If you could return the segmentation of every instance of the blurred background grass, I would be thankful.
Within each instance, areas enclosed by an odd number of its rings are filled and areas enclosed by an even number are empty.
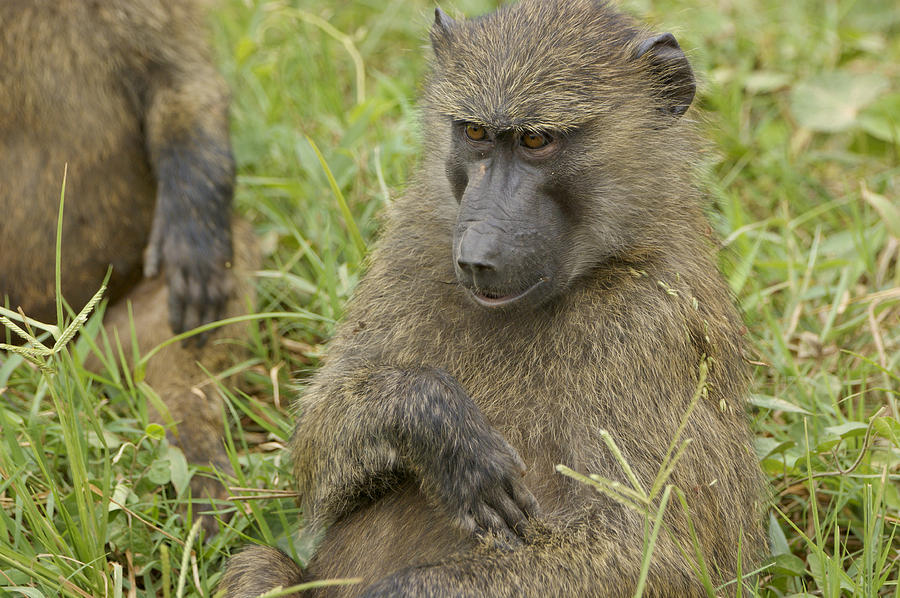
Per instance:
[[[303,554],[291,539],[301,520],[292,497],[271,491],[290,490],[290,468],[281,450],[291,431],[289,403],[313,368],[365,261],[312,144],[319,148],[364,240],[374,239],[382,206],[400,193],[419,153],[416,101],[427,55],[427,34],[434,4],[427,0],[282,1],[220,0],[211,17],[211,34],[222,71],[233,88],[232,131],[239,172],[236,208],[255,224],[266,258],[259,276],[259,311],[308,311],[323,317],[265,321],[253,329],[250,360],[240,365],[249,393],[227,392],[231,450],[239,476],[232,486],[265,489],[270,496],[221,505],[237,514],[215,539],[186,544],[190,522],[179,512],[189,475],[215,475],[189,467],[146,417],[146,390],[126,374],[91,375],[81,365],[88,348],[82,340],[52,359],[58,373],[46,376],[16,355],[0,356],[0,588],[27,596],[210,595],[228,554],[255,539]],[[763,596],[899,596],[900,426],[898,419],[900,380],[900,202],[900,10],[894,0],[778,1],[629,0],[623,6],[659,30],[674,31],[701,79],[697,116],[712,143],[705,172],[712,224],[722,239],[721,265],[743,309],[756,362],[752,415],[758,456],[771,481],[773,501],[768,526],[773,555],[754,592]],[[441,6],[453,16],[481,14],[498,6],[498,2],[459,0]],[[109,351],[110,360],[131,360],[130,351]],[[718,594],[739,595],[733,585]]]

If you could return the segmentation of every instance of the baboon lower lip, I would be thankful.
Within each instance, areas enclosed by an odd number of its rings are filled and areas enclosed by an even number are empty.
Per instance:
[[[522,299],[543,284],[547,280],[541,277],[538,281],[523,291],[513,294],[495,296],[491,293],[478,289],[470,289],[470,293],[478,304],[488,308],[497,308],[510,305]]]

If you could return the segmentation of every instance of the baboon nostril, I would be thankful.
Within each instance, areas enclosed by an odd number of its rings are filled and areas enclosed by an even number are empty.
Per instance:
[[[460,269],[472,276],[480,274],[492,274],[498,270],[497,257],[497,252],[494,247],[495,241],[492,237],[478,230],[477,226],[466,229],[460,237],[457,248],[457,263]]]
[[[483,273],[492,272],[496,270],[495,266],[486,260],[468,260],[461,257],[456,261],[461,269],[473,275]]]

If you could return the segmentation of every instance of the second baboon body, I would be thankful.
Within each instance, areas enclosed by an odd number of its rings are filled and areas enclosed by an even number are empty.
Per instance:
[[[169,320],[177,333],[218,318],[229,297],[228,266],[232,257],[230,220],[234,169],[228,130],[228,91],[209,54],[198,0],[174,3],[140,0],[79,1],[19,0],[0,4],[0,176],[5,181],[0,190],[0,256],[0,302],[8,296],[10,308],[22,307],[29,317],[46,321],[56,318],[54,270],[57,217],[64,172],[66,205],[61,244],[61,293],[77,312],[97,290],[111,265],[109,295],[114,301],[128,293],[143,276],[163,272],[168,286]]]
[[[252,291],[248,276],[256,266],[255,242],[250,227],[232,223],[231,210],[234,170],[228,127],[228,89],[210,57],[200,0],[165,2],[154,0],[12,0],[0,2],[0,303],[40,321],[56,322],[56,236],[61,192],[65,173],[65,205],[60,246],[62,295],[76,313],[98,291],[110,267],[106,321],[111,340],[145,353],[178,332],[245,311]],[[145,383],[159,394],[166,408],[153,416],[166,425],[192,463],[230,469],[223,447],[221,399],[212,391],[208,372],[217,373],[235,362],[235,347],[218,342],[200,346],[169,346],[148,363]],[[194,497],[226,494],[218,480],[196,476],[192,482]],[[230,329],[216,337],[240,336],[240,329]],[[205,519],[208,532],[218,527],[213,519]],[[99,358],[89,364],[100,369]]]

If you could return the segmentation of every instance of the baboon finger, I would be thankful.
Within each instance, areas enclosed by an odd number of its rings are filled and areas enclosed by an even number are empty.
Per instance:
[[[207,301],[202,308],[202,313],[199,320],[198,325],[206,324],[221,319],[221,314],[223,310],[223,306],[218,302]],[[199,348],[204,346],[212,333],[211,329],[193,336],[195,346]]]
[[[225,314],[227,303],[230,293],[230,286],[223,282],[215,283],[215,291],[209,294],[209,299],[207,303],[207,308],[204,314],[203,323],[213,322],[222,319]]]
[[[527,517],[524,512],[505,491],[498,490],[495,495],[491,505],[494,509],[503,519],[510,530],[518,536],[522,536],[527,526]]]
[[[144,264],[143,273],[144,277],[149,278],[155,277],[159,273],[162,260],[159,248],[152,244],[147,247],[144,256]]]
[[[478,525],[474,517],[469,511],[458,515],[456,519],[457,524],[464,533],[477,535]]]
[[[163,259],[161,242],[162,234],[162,228],[156,218],[154,218],[149,241],[144,253],[144,268],[143,273],[145,277],[150,278],[154,277],[159,273]]]
[[[169,323],[174,333],[179,334],[185,330],[184,325],[185,296],[184,293],[185,283],[183,273],[177,270],[169,274],[168,279],[168,297]]]
[[[511,446],[501,434],[495,430],[492,430],[493,436],[500,445],[500,455],[502,455],[502,462],[519,475],[524,476],[527,469],[525,464],[515,448]]]
[[[202,313],[205,308],[206,296],[203,286],[196,276],[188,277],[186,304],[184,312],[184,320],[183,325],[185,330],[190,330],[202,324]]]
[[[480,524],[479,529],[476,530],[476,535],[483,538],[485,532],[492,534],[495,542],[499,542],[501,548],[510,549],[521,544],[521,540],[507,525],[503,518],[489,505],[485,503],[480,503],[476,508],[475,518]]]
[[[227,302],[227,295],[221,294],[221,288],[217,288],[215,292],[207,294],[207,299],[204,304],[202,314],[198,325],[201,325],[217,321],[223,318],[225,314]],[[214,331],[210,330],[202,333],[195,336],[195,342],[198,347],[202,347]]]
[[[538,517],[541,513],[541,509],[537,500],[525,484],[521,480],[517,480],[511,483],[510,494],[515,502],[526,516],[528,518]]]
[[[520,476],[524,476],[527,470],[526,466],[522,458],[514,448],[510,446],[510,449],[512,453],[513,461],[513,465],[516,471]]]

